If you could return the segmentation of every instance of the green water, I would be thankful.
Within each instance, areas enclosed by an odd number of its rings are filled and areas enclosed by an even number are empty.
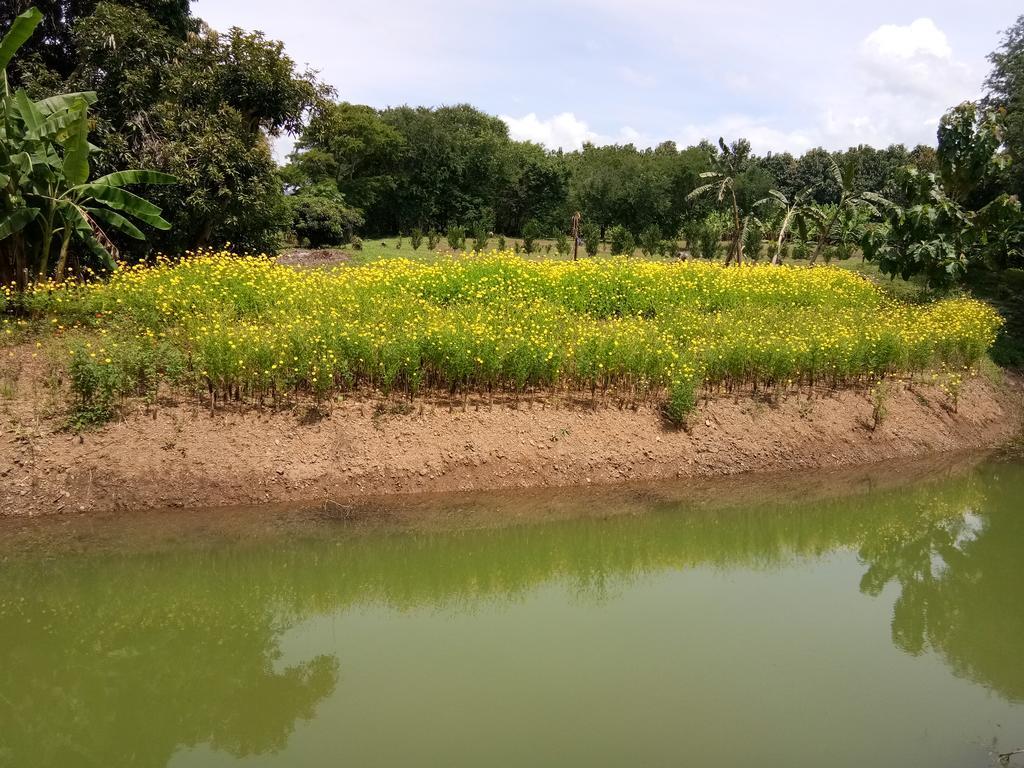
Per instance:
[[[875,476],[821,476],[775,487],[663,488],[424,502],[378,515],[335,508],[266,515],[162,515],[119,520],[8,524],[0,533],[0,766],[728,766],[992,766],[996,754],[1024,746],[1024,464],[986,461]]]

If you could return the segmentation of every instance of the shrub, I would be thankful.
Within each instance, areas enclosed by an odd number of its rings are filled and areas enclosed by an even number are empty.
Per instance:
[[[871,430],[874,431],[884,422],[888,414],[888,403],[891,393],[889,385],[886,381],[879,380],[874,387],[869,390],[869,398],[872,405],[872,415]]]
[[[640,244],[643,254],[648,257],[658,254],[661,243],[661,230],[655,223],[644,229],[640,238]]]
[[[612,254],[617,255],[632,255],[635,248],[635,243],[632,235],[626,228],[621,225],[615,225],[609,229],[607,234]]]
[[[600,241],[600,230],[598,226],[591,223],[583,224],[582,235],[587,255],[592,257],[597,255],[599,251]]]
[[[682,226],[681,233],[686,243],[687,250],[694,256],[698,255],[700,251],[700,244],[701,234],[703,230],[704,222],[699,219],[694,218],[686,221]]]
[[[446,235],[447,242],[452,250],[456,251],[464,248],[466,237],[466,232],[465,227],[454,225],[449,225]]]
[[[497,250],[503,253],[506,249],[506,238],[502,235],[498,235],[497,240]]]
[[[696,381],[691,379],[673,381],[669,386],[667,399],[662,406],[662,414],[668,423],[675,427],[685,427],[687,417],[696,405]]]
[[[703,222],[699,232],[698,245],[699,257],[709,260],[714,260],[720,255],[722,230],[716,221],[710,218]]]
[[[754,261],[759,260],[762,244],[761,230],[756,225],[749,223],[745,229],[743,243],[744,256]]]
[[[353,229],[364,222],[358,211],[338,200],[327,196],[309,194],[292,196],[288,198],[292,229],[299,244],[314,248],[343,244],[349,240]]]
[[[487,228],[482,224],[477,223],[473,228],[474,250],[479,253],[482,253],[486,251],[488,246],[489,234]]]
[[[360,251],[363,249],[363,239],[357,236],[353,236],[350,241],[350,245],[353,250]]]
[[[539,223],[534,219],[532,219],[523,226],[523,249],[528,255],[534,252],[536,241],[541,235],[541,228]]]
[[[396,242],[396,247],[395,245],[396,250],[400,250],[402,248],[403,238],[400,234]]]
[[[439,233],[432,227],[427,234],[428,249],[432,251],[436,250],[441,238]]]
[[[180,349],[168,341],[139,334],[135,328],[116,328],[106,341],[96,344],[80,339],[73,339],[70,346],[69,385],[76,398],[69,420],[69,427],[80,428],[106,422],[115,415],[119,401],[130,395],[144,396],[150,402],[154,401],[160,382],[176,383],[181,380],[186,369],[185,356]]]
[[[413,250],[418,250],[422,243],[423,239],[423,231],[417,227],[412,229],[410,236],[410,244]]]
[[[568,237],[565,233],[560,231],[555,238],[554,246],[559,256],[563,257],[567,256],[570,250],[570,242]]]

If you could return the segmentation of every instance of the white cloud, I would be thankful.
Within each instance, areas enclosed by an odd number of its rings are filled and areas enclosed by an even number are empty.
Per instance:
[[[927,97],[943,96],[953,90],[962,90],[971,84],[971,73],[967,66],[953,58],[953,51],[944,32],[929,18],[919,18],[907,26],[881,25],[864,39],[860,52],[862,61],[868,73],[873,76],[875,85],[887,92],[896,94]]]
[[[499,116],[509,127],[510,134],[513,139],[521,141],[530,141],[541,144],[550,149],[562,148],[568,150],[581,148],[585,142],[606,143],[599,134],[589,128],[586,122],[579,119],[571,112],[564,112],[542,121],[534,112],[519,118],[503,115]]]
[[[775,153],[786,152],[800,154],[820,143],[815,132],[796,130],[786,130],[773,125],[771,121],[744,115],[730,115],[707,123],[686,125],[675,141],[682,146],[691,145],[704,138],[716,144],[720,136],[728,142],[742,137],[749,140],[754,151],[762,154],[770,151]]]
[[[822,142],[833,147],[845,144],[870,143],[879,146],[897,142],[908,143],[933,142],[939,117],[949,108],[964,100],[976,98],[980,90],[980,78],[967,64],[956,57],[945,33],[930,18],[920,18],[905,26],[887,24],[876,28],[862,41],[848,87],[832,95],[820,122]]]
[[[575,148],[585,142],[630,141],[644,147],[666,138],[687,139],[748,136],[759,151],[799,151],[809,146],[840,148],[860,143],[933,142],[937,118],[948,108],[980,93],[986,53],[997,44],[997,32],[1019,13],[1020,0],[980,0],[966,5],[948,0],[862,0],[854,4],[811,0],[733,0],[726,10],[743,24],[722,24],[723,4],[686,0],[556,0],[523,6],[495,0],[391,0],[385,3],[353,4],[327,0],[296,0],[297,13],[283,14],[277,0],[200,0],[195,11],[223,29],[237,22],[285,41],[290,55],[319,69],[342,99],[371,105],[471,103],[489,112],[504,114],[513,134],[555,147]],[[480,29],[500,29],[513,46],[464,45],[460,41],[479,38]],[[534,12],[543,7],[544,23],[538,26]],[[566,44],[565,29],[573,29],[572,43]]]
[[[774,126],[769,121],[743,115],[731,115],[706,123],[685,125],[673,136],[653,136],[628,125],[620,127],[614,135],[603,134],[590,128],[588,123],[571,112],[564,112],[543,120],[532,112],[520,118],[500,116],[508,124],[512,139],[533,141],[551,149],[561,148],[567,150],[580,149],[585,142],[599,145],[630,143],[642,148],[654,146],[668,139],[674,140],[681,147],[695,144],[704,138],[716,143],[720,136],[729,141],[742,137],[749,140],[754,150],[761,153],[788,151],[799,154],[818,144],[818,139],[810,133],[801,131],[787,131]]]
[[[884,59],[894,59],[911,60],[920,55],[924,55],[942,59],[950,59],[952,51],[945,33],[937,27],[931,18],[920,18],[905,26],[890,24],[883,25],[874,30],[863,42],[862,47],[866,54]]]

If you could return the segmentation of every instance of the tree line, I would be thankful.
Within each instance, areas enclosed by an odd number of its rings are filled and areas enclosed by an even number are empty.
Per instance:
[[[6,63],[3,153],[0,160],[0,277],[6,282],[24,261],[27,242],[41,277],[72,260],[86,265],[115,250],[124,260],[228,243],[238,250],[274,251],[284,237],[319,245],[340,243],[356,234],[375,236],[457,230],[521,237],[564,237],[574,212],[581,212],[586,243],[604,239],[614,247],[666,252],[678,238],[695,254],[738,261],[751,257],[843,258],[858,249],[892,275],[923,275],[936,286],[960,278],[972,264],[1001,269],[1021,267],[1024,233],[1018,200],[1024,189],[1024,17],[1019,18],[993,54],[984,100],[953,107],[939,126],[936,146],[855,147],[845,151],[756,154],[744,138],[688,146],[590,145],[569,153],[511,139],[506,123],[469,105],[375,108],[342,101],[311,72],[300,70],[277,41],[235,27],[219,33],[191,14],[188,0],[38,0],[42,24]],[[87,162],[62,182],[66,193],[96,178],[117,181],[117,189],[149,182],[146,206],[106,189],[104,206],[75,198],[48,220],[51,176],[63,168],[72,142]],[[273,161],[269,141],[282,133],[297,135],[296,150],[282,169]],[[31,3],[17,0],[0,8],[0,31],[10,29]],[[126,227],[122,214],[142,211],[143,219]],[[29,123],[38,118],[49,127],[45,138]],[[26,206],[38,212],[26,224]],[[12,246],[16,226],[23,245]]]
[[[750,143],[741,138],[724,147],[706,141],[682,149],[670,140],[648,149],[632,145],[587,145],[576,151],[547,150],[536,143],[511,140],[506,123],[467,104],[434,108],[404,106],[380,110],[345,102],[321,105],[302,132],[284,173],[290,191],[298,195],[329,196],[351,209],[351,217],[367,235],[375,236],[458,225],[472,229],[479,224],[492,231],[521,238],[526,222],[536,221],[547,235],[566,229],[575,210],[599,228],[603,238],[609,228],[618,224],[637,236],[653,225],[666,233],[677,233],[689,219],[702,218],[717,206],[688,196],[703,183],[700,175],[731,164],[739,206],[747,212],[773,188],[791,196],[805,188],[813,188],[811,198],[820,204],[838,203],[842,192],[832,175],[831,160],[855,160],[858,187],[879,192],[886,190],[896,169],[911,163],[929,173],[937,169],[934,148],[896,145],[880,150],[865,145],[835,154],[818,147],[796,157],[789,153],[753,154]]]

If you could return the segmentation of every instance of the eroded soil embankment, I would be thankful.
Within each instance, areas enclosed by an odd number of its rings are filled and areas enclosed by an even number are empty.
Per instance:
[[[172,507],[205,507],[346,498],[386,494],[565,486],[852,465],[995,445],[1012,437],[1020,426],[1021,380],[1015,377],[998,386],[981,377],[965,382],[956,413],[938,387],[892,383],[883,422],[872,430],[872,405],[864,391],[795,393],[772,403],[747,397],[721,397],[699,405],[688,431],[666,429],[654,408],[626,409],[565,400],[449,408],[445,403],[417,402],[409,414],[382,407],[379,400],[333,402],[326,414],[312,420],[301,408],[284,411],[222,410],[213,416],[189,402],[144,409],[105,427],[79,436],[61,430],[43,391],[20,388],[0,404],[0,515],[20,515]]]

